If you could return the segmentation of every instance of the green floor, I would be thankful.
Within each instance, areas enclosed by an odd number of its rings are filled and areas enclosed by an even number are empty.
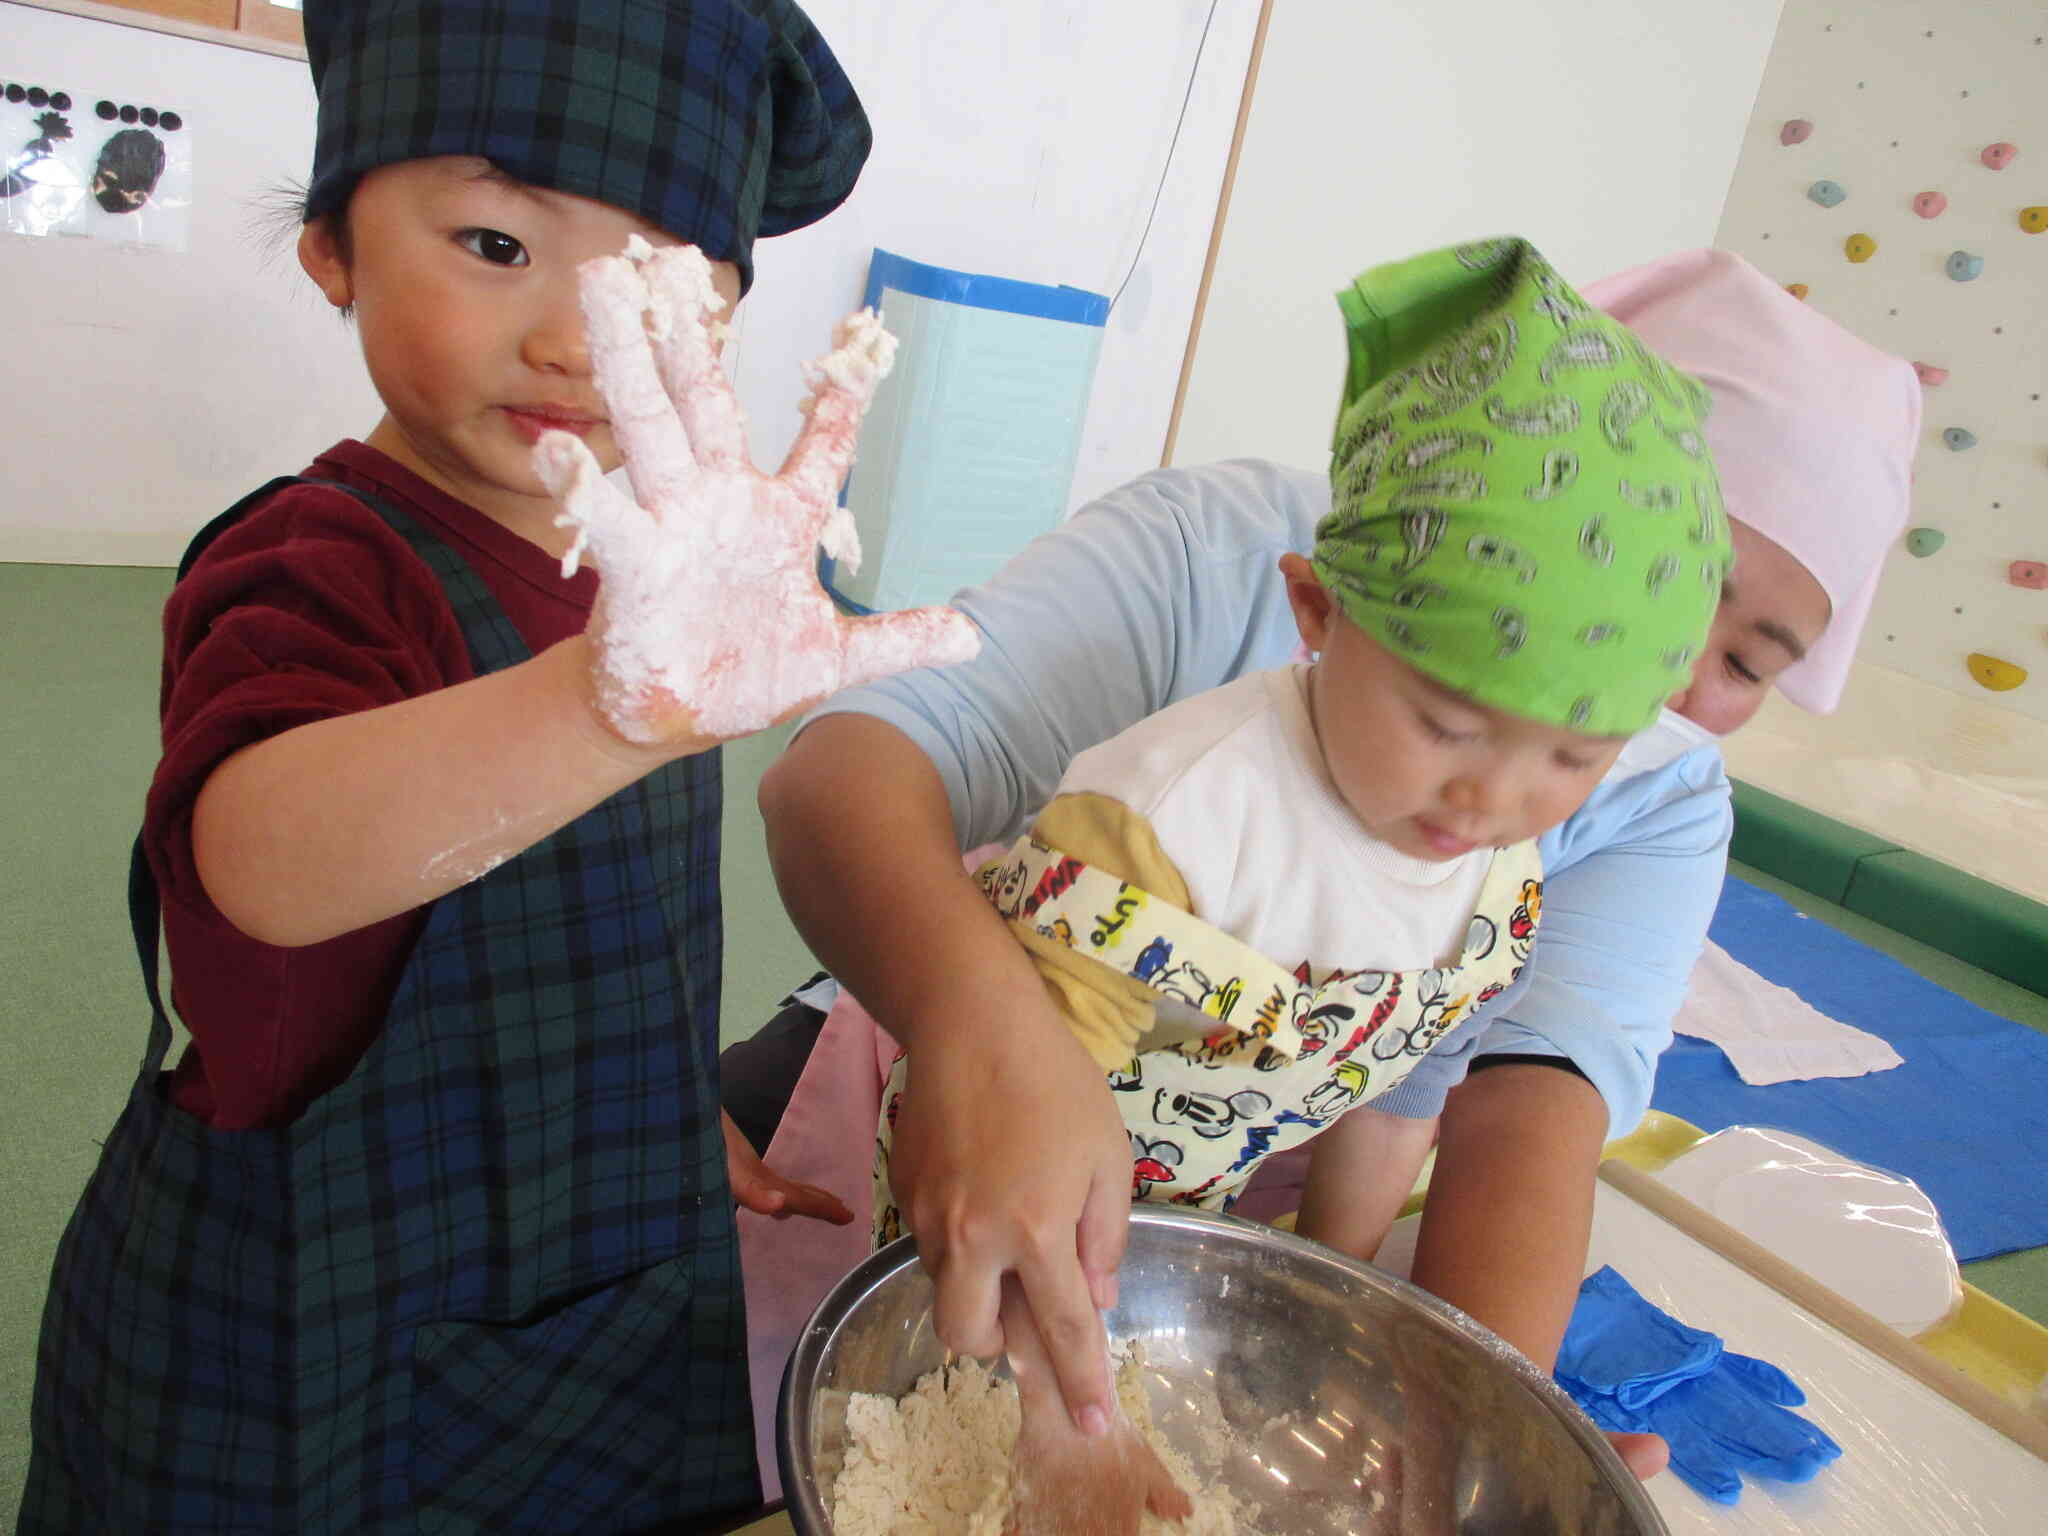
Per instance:
[[[0,565],[0,649],[8,663],[0,688],[0,785],[10,809],[0,833],[0,927],[6,957],[0,964],[0,1043],[12,1075],[0,1152],[0,1474],[0,1518],[12,1519],[22,1477],[36,1325],[55,1241],[131,1081],[142,1049],[146,1015],[123,907],[127,853],[155,752],[157,616],[170,573],[155,569]],[[808,973],[809,957],[781,912],[765,868],[752,794],[761,769],[780,745],[779,734],[728,751],[725,886],[728,936],[724,1010],[728,1038],[758,1026],[781,991]],[[1902,958],[1934,979],[1988,1007],[2048,1032],[2048,1001],[1750,870],[1739,871],[1807,912]],[[2048,1323],[2048,1249],[1967,1266],[1966,1278],[2034,1318]]]

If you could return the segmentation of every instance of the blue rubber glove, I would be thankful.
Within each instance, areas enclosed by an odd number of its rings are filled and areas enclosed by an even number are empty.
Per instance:
[[[1665,1438],[1671,1449],[1670,1469],[1696,1491],[1716,1502],[1733,1506],[1739,1498],[1742,1472],[1801,1483],[1812,1479],[1820,1468],[1840,1456],[1842,1448],[1821,1429],[1788,1409],[1805,1404],[1805,1394],[1783,1371],[1763,1361],[1725,1350],[1717,1367],[1705,1375],[1677,1384],[1647,1406],[1647,1427]]]
[[[1584,1280],[1557,1358],[1556,1375],[1590,1391],[1614,1398],[1623,1410],[1641,1409],[1677,1383],[1711,1371],[1722,1355],[1722,1341],[1713,1334],[1684,1325],[1644,1299],[1612,1267],[1604,1267]]]
[[[1804,1482],[1840,1454],[1840,1447],[1820,1429],[1787,1409],[1804,1404],[1804,1394],[1781,1370],[1763,1361],[1724,1350],[1719,1337],[1681,1324],[1645,1300],[1609,1267],[1587,1278],[1561,1350],[1556,1373],[1560,1384],[1602,1429],[1659,1435],[1670,1445],[1672,1471],[1706,1498],[1729,1505],[1738,1501],[1742,1472]]]

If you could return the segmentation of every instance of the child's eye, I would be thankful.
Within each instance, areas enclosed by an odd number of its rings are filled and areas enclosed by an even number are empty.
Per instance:
[[[530,259],[523,245],[515,238],[497,230],[485,228],[470,228],[458,232],[455,239],[466,249],[493,264],[510,267],[528,265]]]
[[[1580,757],[1566,751],[1560,750],[1555,753],[1554,760],[1559,768],[1571,773],[1580,773],[1588,771],[1594,766],[1593,760]]]
[[[1738,656],[1731,652],[1725,655],[1725,668],[1730,675],[1746,686],[1755,686],[1761,683],[1761,677],[1750,669]]]
[[[1434,740],[1446,744],[1457,743],[1472,740],[1473,733],[1454,732],[1427,715],[1418,716],[1429,736]]]

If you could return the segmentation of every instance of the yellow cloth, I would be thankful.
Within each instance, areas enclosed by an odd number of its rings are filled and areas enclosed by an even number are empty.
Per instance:
[[[1032,955],[1043,980],[1076,1037],[1106,1074],[1124,1067],[1136,1053],[1138,1042],[1152,1027],[1158,992],[1070,947],[1071,937],[1041,932],[1029,922],[1017,920],[1009,926]],[[1095,793],[1057,795],[1043,810],[1031,830],[1041,841],[1183,909],[1192,911],[1187,883],[1161,847],[1149,822],[1120,801]]]

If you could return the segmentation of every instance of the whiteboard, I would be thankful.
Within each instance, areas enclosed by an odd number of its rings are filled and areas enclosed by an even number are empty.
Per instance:
[[[1072,0],[812,0],[806,7],[847,67],[875,124],[876,150],[849,204],[814,228],[758,245],[756,289],[738,311],[731,365],[760,462],[773,467],[796,430],[800,362],[825,350],[833,322],[858,303],[872,246],[947,266],[1112,293],[1129,280],[1107,326],[1070,506],[1159,462],[1257,18],[1259,0],[1215,0],[1213,24],[1194,70],[1210,0],[1143,0],[1109,7]],[[0,459],[0,531],[9,560],[168,565],[200,523],[269,476],[296,470],[338,437],[367,433],[380,414],[349,331],[318,298],[287,246],[268,260],[249,227],[251,199],[307,175],[314,101],[303,62],[0,2],[8,75],[86,98],[177,101],[190,135],[195,191],[188,251],[124,248],[105,241],[0,235],[0,292],[6,292],[13,362],[0,389],[8,449]],[[1167,151],[1186,94],[1187,114],[1169,164]]]

